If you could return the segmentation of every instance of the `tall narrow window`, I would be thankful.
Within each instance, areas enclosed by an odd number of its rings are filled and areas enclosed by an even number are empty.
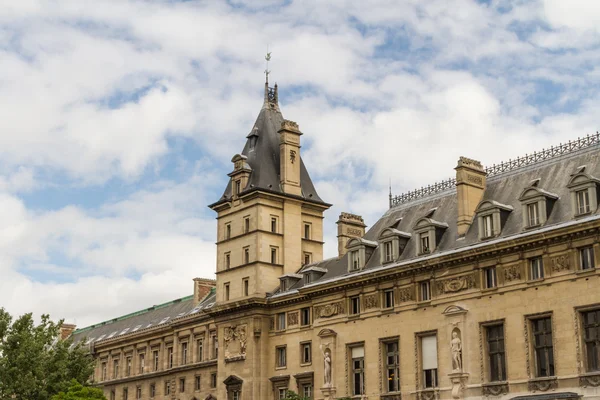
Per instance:
[[[419,284],[420,288],[419,293],[420,297],[420,301],[427,301],[431,300],[431,291],[430,282],[428,281],[424,281]]]
[[[485,238],[489,238],[493,236],[493,216],[491,215],[487,215],[482,217],[483,225],[483,237]]]
[[[230,253],[225,253],[225,269],[229,269],[231,266],[231,257]]]
[[[496,275],[496,268],[494,267],[488,267],[490,268],[486,268],[483,270],[484,276],[484,280],[485,288],[490,289],[490,288],[494,288],[497,286]]]
[[[585,214],[590,212],[590,207],[589,194],[588,189],[584,189],[576,192],[577,206],[578,214]]]
[[[225,226],[225,239],[230,239],[231,237],[231,224],[229,223],[228,222]]]
[[[360,314],[360,297],[358,296],[353,296],[351,297],[350,298],[350,314],[355,315]]]
[[[188,348],[188,344],[187,342],[183,342],[182,344],[181,342],[181,356],[182,364],[187,364]]]
[[[102,362],[101,369],[101,380],[104,381],[107,379],[107,367],[106,362]]]
[[[250,260],[249,247],[245,247],[247,248],[244,248],[244,263],[247,264],[251,261]]]
[[[287,388],[279,388],[278,391],[278,400],[285,400],[287,396],[287,392],[288,392]]]
[[[271,217],[271,232],[276,233],[277,233],[277,218],[275,217]]]
[[[218,357],[218,339],[216,334],[213,334],[212,337],[212,359],[217,359]]]
[[[385,260],[386,262],[390,262],[393,261],[393,242],[391,241],[389,241],[384,243],[384,250]]]
[[[204,339],[198,339],[197,342],[197,361],[199,362],[204,361]]]
[[[235,181],[235,193],[236,195],[240,193],[241,191],[241,182],[242,181],[239,180]]]
[[[115,378],[115,379],[119,377],[119,362],[118,360],[114,360],[113,363],[113,378]]]
[[[423,388],[432,388],[437,387],[437,336],[433,335],[421,337],[421,349],[423,380]]]
[[[384,291],[384,308],[393,308],[394,306],[394,293],[393,289],[388,290]]]
[[[304,239],[311,239],[311,226],[312,225],[304,223]]]
[[[364,394],[364,347],[360,346],[361,347],[351,347],[351,355],[352,383],[351,381],[352,389],[352,395],[360,395]]]
[[[529,260],[530,268],[530,279],[532,280],[543,279],[544,277],[544,273],[543,262],[541,257],[534,257],[536,258],[532,258]]]
[[[422,254],[426,254],[430,252],[430,242],[429,233],[421,233],[420,236],[420,253]]]
[[[244,296],[248,296],[249,294],[249,278],[244,278],[243,281],[243,294]]]
[[[273,264],[277,264],[277,248],[273,247],[271,247],[271,263]]]
[[[230,285],[229,283],[225,283],[224,285],[225,301],[228,301],[230,298]]]
[[[159,369],[159,352],[160,351],[157,350],[153,351],[153,360],[154,366],[153,370],[156,371],[160,370]]]
[[[301,321],[300,322],[302,326],[306,326],[310,325],[311,321],[310,314],[310,309],[309,307],[305,307],[300,310],[301,317]]]
[[[527,211],[528,221],[529,227],[533,227],[539,225],[539,220],[538,203],[536,202],[537,203],[532,203],[527,205]]]
[[[276,366],[281,368],[282,367],[286,367],[287,360],[286,359],[286,347],[284,346],[278,346],[280,347],[276,347]]]
[[[533,336],[533,341],[536,365],[536,377],[549,377],[555,375],[554,366],[554,361],[551,318],[549,316],[544,318],[536,319],[531,321],[532,332]]]
[[[312,384],[302,384],[301,387],[301,392],[304,398],[308,399],[312,399],[313,388]]]
[[[110,400],[116,400],[116,395],[115,390],[111,390],[110,396]]]
[[[285,330],[286,326],[286,314],[284,313],[278,313],[277,316],[277,330]]]
[[[123,400],[128,400],[128,388],[123,388]]]
[[[145,372],[145,354],[141,353],[143,354],[139,354],[139,373],[142,374]]]
[[[195,381],[194,390],[196,391],[200,391],[201,389],[201,377],[198,375],[195,376]]]
[[[151,385],[150,383],[150,397],[153,398],[156,396],[156,386],[153,382]]]
[[[582,313],[583,321],[583,326],[586,357],[587,371],[591,372],[600,370],[600,310],[595,310]]]
[[[312,359],[312,357],[311,342],[304,342],[306,343],[301,343],[301,350],[302,364],[304,364],[311,363]]]
[[[167,349],[167,353],[168,357],[167,356],[168,362],[168,368],[172,368],[173,366],[173,349],[174,348],[170,347]]]
[[[504,341],[504,326],[502,324],[486,327],[487,335],[488,358],[489,364],[489,374],[491,382],[506,380],[505,346]]]
[[[357,270],[360,268],[359,251],[357,250],[353,250],[355,251],[351,251],[349,255],[351,262],[351,269],[353,270]]]
[[[216,388],[217,384],[217,374],[215,373],[211,373],[211,381],[210,379],[211,384],[211,388]]]
[[[128,377],[131,375],[132,365],[132,359],[129,355],[126,359],[126,367],[125,376]]]
[[[185,378],[180,378],[179,383],[179,391],[182,393],[186,392],[185,391]]]
[[[245,217],[244,220],[244,233],[248,233],[250,230],[250,219],[249,217]]]
[[[400,391],[399,370],[399,353],[398,342],[396,341],[394,342],[389,342],[384,344],[385,358],[385,366],[387,385],[387,392],[395,392]]]
[[[311,258],[312,258],[310,253],[306,253],[305,251],[304,256],[304,265],[307,265],[311,263]]]
[[[580,269],[583,270],[593,269],[595,268],[595,264],[593,246],[588,246],[590,247],[585,247],[580,249],[579,251],[580,261]]]
[[[136,399],[140,400],[141,398],[142,400],[142,389],[139,385],[136,389]]]

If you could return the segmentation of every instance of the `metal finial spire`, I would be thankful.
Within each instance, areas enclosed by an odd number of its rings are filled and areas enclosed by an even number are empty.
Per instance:
[[[266,83],[268,83],[268,76],[270,72],[268,68],[268,65],[271,58],[271,52],[268,51],[268,45],[267,47],[267,52],[265,57],[266,63],[266,68],[264,72],[265,72],[266,78]]]

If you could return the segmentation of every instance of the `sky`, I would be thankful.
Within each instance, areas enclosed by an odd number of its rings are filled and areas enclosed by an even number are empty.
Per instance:
[[[302,156],[321,198],[334,205],[325,217],[325,257],[336,256],[335,222],[341,210],[360,214],[370,226],[387,210],[389,185],[395,195],[453,176],[458,156],[466,156],[490,165],[597,132],[600,92],[600,3],[586,0],[469,1],[421,0],[302,0],[156,1],[110,0],[7,0],[0,3],[0,305],[14,315],[47,313],[82,327],[193,293],[193,277],[215,278],[216,214],[206,206],[220,198],[232,168],[231,157],[241,151],[263,102],[265,52],[272,52],[270,82],[278,82],[280,105],[285,118],[298,122],[302,133]]]

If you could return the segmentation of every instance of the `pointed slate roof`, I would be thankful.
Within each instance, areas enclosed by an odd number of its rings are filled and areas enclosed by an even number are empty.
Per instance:
[[[266,82],[265,87],[265,97],[263,106],[247,138],[246,143],[241,154],[247,157],[246,163],[251,167],[250,178],[246,187],[241,190],[241,195],[257,190],[284,194],[280,184],[280,167],[279,130],[284,119],[278,104],[277,84],[274,88],[269,88]],[[302,192],[302,198],[307,201],[329,205],[320,198],[309,175],[301,156],[300,159],[300,180]],[[232,191],[232,184],[231,179],[219,201],[209,206],[209,208],[230,200]]]

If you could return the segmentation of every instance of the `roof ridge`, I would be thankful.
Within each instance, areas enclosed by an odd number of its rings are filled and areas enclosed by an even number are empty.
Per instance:
[[[594,134],[589,134],[584,137],[565,143],[561,143],[557,146],[552,146],[548,149],[543,149],[539,152],[534,151],[533,154],[527,154],[523,157],[519,157],[484,168],[488,178],[497,176],[548,160],[569,154],[575,153],[581,150],[600,144],[600,132]],[[453,189],[456,185],[456,178],[451,178],[439,182],[394,196],[390,192],[389,197],[389,208],[390,208],[438,193]]]
[[[87,331],[100,326],[104,326],[110,323],[121,321],[138,315],[141,315],[150,311],[163,308],[176,303],[193,299],[194,295],[190,295],[184,297],[172,300],[158,305],[154,305],[145,309],[137,311],[118,317],[98,323],[91,325],[87,327],[75,330],[72,334],[76,334]]]

